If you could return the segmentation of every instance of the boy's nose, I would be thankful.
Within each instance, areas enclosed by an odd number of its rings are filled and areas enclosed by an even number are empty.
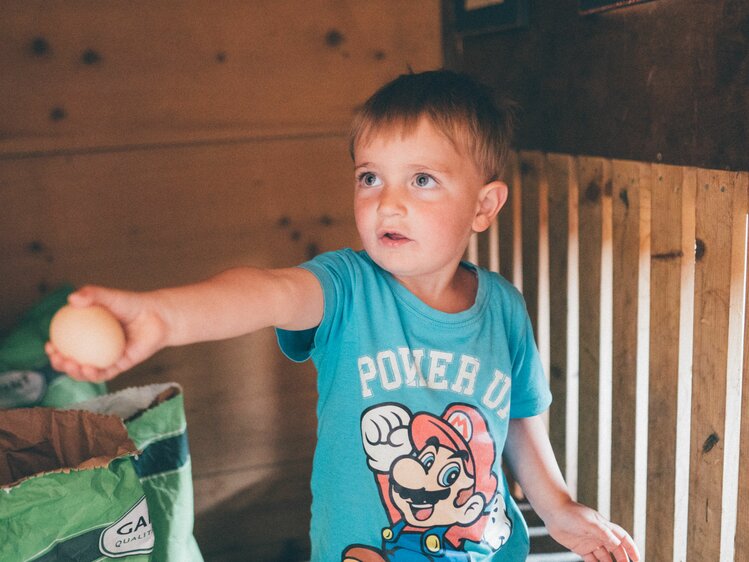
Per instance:
[[[401,215],[405,214],[405,209],[404,198],[397,188],[386,186],[381,191],[378,203],[378,212],[383,215],[387,216],[396,215]]]

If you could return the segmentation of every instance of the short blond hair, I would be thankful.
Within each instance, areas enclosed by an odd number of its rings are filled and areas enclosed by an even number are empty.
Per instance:
[[[349,142],[350,155],[354,158],[356,145],[361,142],[366,143],[374,135],[385,131],[399,128],[405,133],[414,130],[423,116],[451,141],[456,149],[470,157],[488,182],[501,178],[509,150],[514,122],[515,105],[505,98],[496,103],[490,89],[465,74],[446,70],[437,70],[420,73],[403,74],[377,90],[358,111],[353,121]]]

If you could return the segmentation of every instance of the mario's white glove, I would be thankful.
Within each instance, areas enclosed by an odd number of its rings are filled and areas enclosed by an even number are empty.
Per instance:
[[[512,524],[506,513],[506,506],[503,496],[498,491],[495,495],[490,507],[487,522],[482,539],[495,551],[500,549],[509,539],[512,529]]]
[[[368,409],[362,417],[361,423],[362,439],[370,468],[375,472],[388,473],[394,460],[412,453],[412,447],[409,437],[409,427],[411,419],[411,413],[402,406],[395,404],[385,404]]]

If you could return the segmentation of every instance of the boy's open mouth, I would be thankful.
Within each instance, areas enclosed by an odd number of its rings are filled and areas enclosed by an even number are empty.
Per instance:
[[[382,238],[386,240],[395,242],[404,241],[408,240],[408,238],[396,232],[386,232],[381,235],[381,239]]]

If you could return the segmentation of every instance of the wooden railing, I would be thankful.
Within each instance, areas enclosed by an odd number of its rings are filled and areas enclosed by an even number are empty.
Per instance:
[[[512,156],[507,175],[511,196],[496,225],[472,241],[468,258],[503,274],[523,290],[555,398],[549,413],[550,437],[566,479],[579,500],[593,506],[631,531],[648,561],[749,561],[749,360],[747,298],[747,201],[749,197],[749,174],[581,156],[522,152]]]

